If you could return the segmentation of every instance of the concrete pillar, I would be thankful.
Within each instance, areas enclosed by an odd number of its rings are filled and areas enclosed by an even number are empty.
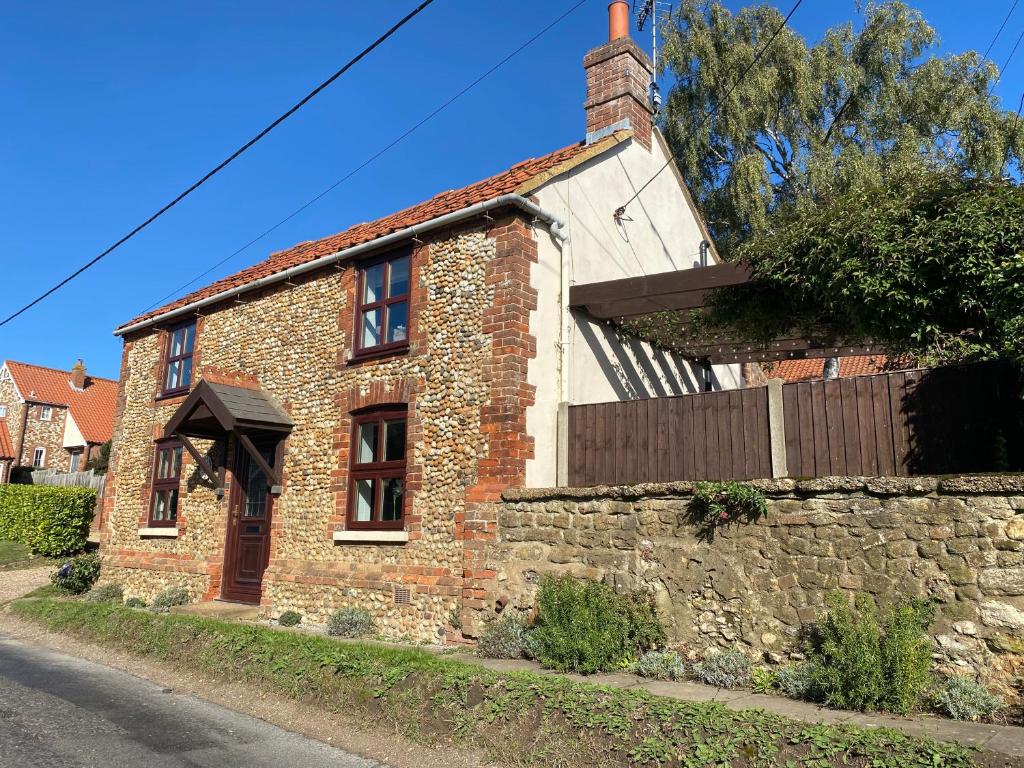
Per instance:
[[[783,379],[773,378],[768,381],[767,385],[772,477],[776,478],[788,476],[788,469],[786,451],[785,426],[783,399]]]

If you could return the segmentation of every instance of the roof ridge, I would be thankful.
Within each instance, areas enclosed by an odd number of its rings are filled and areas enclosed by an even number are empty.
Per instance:
[[[61,369],[13,360],[4,360],[5,365],[13,364],[40,370],[71,375],[72,371]],[[95,376],[87,371],[86,374],[88,378],[95,380],[103,381],[114,384],[119,384],[118,380],[111,379],[106,377]]]

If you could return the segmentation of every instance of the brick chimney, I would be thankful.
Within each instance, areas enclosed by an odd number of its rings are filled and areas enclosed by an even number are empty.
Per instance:
[[[609,5],[609,41],[587,53],[584,60],[587,82],[587,98],[585,104],[587,123],[587,144],[592,143],[620,129],[631,128],[638,143],[650,150],[652,138],[652,120],[653,110],[650,103],[650,89],[652,66],[650,59],[629,36],[630,8],[627,0],[616,0]]]
[[[80,390],[84,390],[86,383],[86,369],[82,360],[79,358],[71,370],[71,383],[74,388]]]

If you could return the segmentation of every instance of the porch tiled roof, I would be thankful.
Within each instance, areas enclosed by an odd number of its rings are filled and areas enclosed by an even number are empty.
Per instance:
[[[14,459],[14,451],[13,442],[5,419],[0,418],[0,460]]]
[[[398,231],[506,194],[525,194],[556,174],[602,152],[631,135],[630,131],[620,131],[593,144],[577,143],[538,158],[525,160],[498,174],[460,189],[442,192],[428,200],[369,223],[358,224],[340,233],[316,240],[300,243],[288,249],[271,254],[268,259],[204,287],[157,309],[144,313],[121,325],[119,329],[148,319],[191,303],[275,274],[290,268],[342,250],[366,243]]]
[[[69,408],[74,420],[84,439],[89,443],[103,443],[110,439],[113,433],[118,385],[116,381],[91,376],[87,376],[85,389],[77,390],[71,385],[71,372],[7,360],[6,365],[21,395],[25,399]]]

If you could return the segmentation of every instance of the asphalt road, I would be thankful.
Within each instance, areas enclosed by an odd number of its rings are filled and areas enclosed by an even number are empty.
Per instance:
[[[252,718],[189,696],[175,694],[133,675],[0,636],[0,768],[109,768],[131,766],[150,768],[190,767],[247,768],[385,768],[379,763],[367,760]]]

